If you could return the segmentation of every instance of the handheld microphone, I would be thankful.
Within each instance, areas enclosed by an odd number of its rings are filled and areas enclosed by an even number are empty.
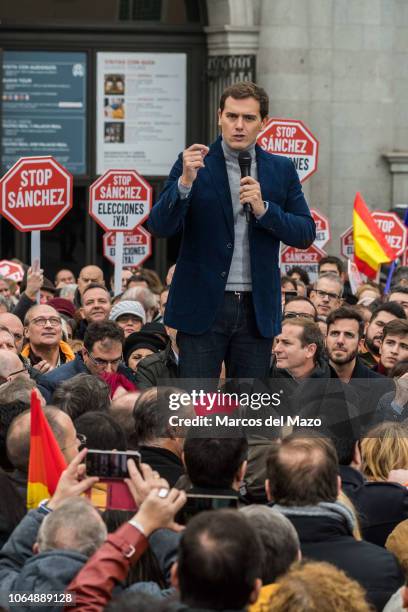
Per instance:
[[[240,168],[241,174],[241,178],[251,175],[251,154],[247,151],[240,151],[238,155],[238,161]],[[252,210],[250,203],[244,203],[244,210],[247,223],[250,221],[250,215]]]

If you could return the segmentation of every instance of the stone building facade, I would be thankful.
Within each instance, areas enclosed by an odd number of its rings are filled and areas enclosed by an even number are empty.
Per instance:
[[[310,204],[330,216],[333,239],[326,249],[335,255],[339,250],[339,235],[351,224],[352,206],[356,191],[360,191],[371,208],[388,210],[408,203],[408,0],[207,0],[208,25],[206,29],[209,55],[210,94],[229,78],[234,79],[241,73],[253,78],[268,91],[271,99],[271,116],[297,118],[305,122],[320,142],[319,169],[303,186]],[[224,69],[218,77],[211,78],[213,67],[223,63]]]

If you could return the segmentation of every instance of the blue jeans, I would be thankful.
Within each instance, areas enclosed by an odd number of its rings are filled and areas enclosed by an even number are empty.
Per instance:
[[[212,327],[205,333],[198,335],[193,335],[178,331],[177,340],[180,356],[179,366],[180,378],[209,379],[218,379],[220,375],[222,362],[225,361],[226,369],[226,377],[231,378],[262,378],[268,375],[271,357],[272,339],[265,338],[260,335],[257,328],[251,292],[225,292],[223,304],[218,311]]]

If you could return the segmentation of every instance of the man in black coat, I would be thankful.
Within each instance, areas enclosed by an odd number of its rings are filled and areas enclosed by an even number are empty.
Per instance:
[[[147,463],[154,470],[173,487],[178,480],[184,473],[184,466],[182,462],[182,454],[186,429],[182,426],[171,426],[171,416],[176,421],[185,417],[190,418],[194,416],[194,410],[191,405],[187,406],[180,404],[179,409],[173,413],[169,406],[172,395],[177,396],[183,393],[180,389],[168,387],[152,387],[141,393],[135,404],[133,413],[135,424],[135,436],[143,463]]]
[[[298,532],[303,556],[315,560],[326,561],[345,571],[349,576],[359,582],[366,591],[368,600],[378,610],[382,610],[389,598],[404,583],[404,577],[395,557],[384,549],[369,542],[357,541],[352,534],[356,519],[351,510],[337,500],[341,487],[341,481],[338,475],[339,469],[335,448],[327,438],[293,434],[283,439],[281,444],[273,444],[267,460],[267,481],[266,486],[268,498],[274,502],[274,508],[289,518]]]
[[[354,430],[357,438],[365,430],[377,422],[376,411],[378,402],[380,397],[395,388],[393,381],[367,367],[358,355],[359,347],[363,341],[364,329],[364,322],[361,316],[353,307],[343,306],[330,313],[327,319],[327,326],[326,349],[329,360],[330,374],[331,378],[355,391],[357,399],[356,405],[358,417],[354,419]]]

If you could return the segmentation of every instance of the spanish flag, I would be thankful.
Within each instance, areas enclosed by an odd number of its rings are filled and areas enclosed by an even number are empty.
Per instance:
[[[357,266],[358,270],[364,274],[369,278],[374,279],[381,264],[392,261],[395,257],[395,255],[388,243],[384,234],[377,225],[372,217],[369,209],[360,193],[357,193],[354,201],[353,218],[354,260]]]
[[[62,472],[67,466],[63,455],[45,416],[42,410],[40,400],[34,388],[31,394],[31,421],[29,466],[27,496],[27,509],[37,508],[41,501],[52,496],[55,491],[58,481]]]

